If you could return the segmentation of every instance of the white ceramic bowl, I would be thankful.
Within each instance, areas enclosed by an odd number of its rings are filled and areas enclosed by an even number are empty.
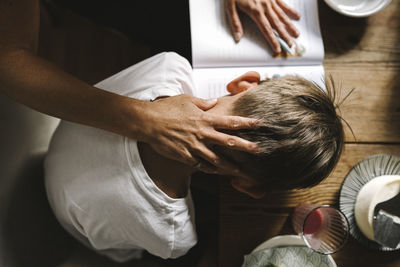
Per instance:
[[[280,236],[276,236],[262,243],[254,249],[251,253],[254,253],[263,250],[276,247],[295,246],[307,246],[305,242],[301,236],[299,235],[282,235]],[[328,257],[329,263],[330,263],[328,267],[337,267],[337,266],[331,255],[324,255],[317,253],[315,253],[315,259],[314,257],[308,260],[311,265],[314,260],[318,261],[318,257]]]
[[[392,0],[324,0],[331,8],[340,13],[348,16],[355,17],[364,17],[369,16],[376,13],[386,7]]]
[[[400,193],[400,175],[385,175],[374,178],[364,185],[358,193],[354,209],[355,218],[357,225],[363,234],[370,240],[374,240],[373,221],[374,214],[374,210],[377,204],[385,201],[390,199],[396,195]]]

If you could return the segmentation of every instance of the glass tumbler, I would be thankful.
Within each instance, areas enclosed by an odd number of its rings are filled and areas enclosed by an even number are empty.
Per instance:
[[[307,204],[301,204],[296,207],[292,217],[292,223],[294,230],[297,234],[301,235],[308,247],[321,254],[331,254],[340,250],[345,244],[349,235],[349,224],[345,215],[339,210],[329,205]]]

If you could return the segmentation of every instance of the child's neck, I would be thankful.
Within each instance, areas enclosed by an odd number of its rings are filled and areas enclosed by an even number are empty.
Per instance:
[[[138,148],[142,162],[148,174],[155,184],[165,193],[169,196],[173,198],[182,198],[187,195],[190,183],[190,176],[193,172],[192,168],[184,164],[164,157],[157,152],[149,145],[145,143],[138,142]]]

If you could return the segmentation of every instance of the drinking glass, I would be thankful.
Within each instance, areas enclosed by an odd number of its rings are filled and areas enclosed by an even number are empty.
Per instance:
[[[329,205],[307,204],[301,204],[296,207],[292,217],[292,224],[294,229],[297,234],[301,235],[308,247],[321,254],[331,254],[340,250],[345,244],[349,235],[349,224],[345,215],[339,210]]]

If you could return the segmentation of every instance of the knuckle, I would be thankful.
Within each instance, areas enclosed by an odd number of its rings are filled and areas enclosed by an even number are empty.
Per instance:
[[[195,133],[198,140],[203,141],[206,139],[207,134],[205,130],[200,128],[201,129],[197,129],[199,130]]]
[[[210,120],[210,116],[205,112],[203,112],[199,114],[199,117],[200,121],[207,122]]]
[[[253,13],[257,13],[261,11],[262,1],[258,0],[251,0],[250,2],[249,0],[248,7],[249,11]]]
[[[281,37],[286,37],[287,39],[288,35],[288,34],[285,28],[280,21],[276,21],[275,23],[274,21],[275,27],[275,28],[279,33],[279,34],[283,36]]]
[[[264,16],[265,18],[265,13],[262,11],[264,10],[258,9],[254,11],[253,12],[253,16],[259,21],[263,21]]]
[[[261,27],[263,32],[268,35],[273,35],[273,34],[270,23],[269,19],[263,14],[264,15],[260,18],[259,23],[260,27]]]
[[[236,119],[232,119],[230,123],[230,125],[231,125],[233,129],[239,129],[241,125],[241,122],[240,121]]]
[[[237,18],[233,18],[232,21],[232,26],[234,27],[235,31],[239,31],[241,28],[241,24],[239,19]]]
[[[270,7],[270,1],[264,0],[261,2],[261,3],[264,8],[266,8]]]
[[[266,152],[265,149],[264,149],[260,147],[259,146],[257,143],[253,143],[250,145],[250,149],[253,153],[257,154],[261,154]]]
[[[204,154],[203,151],[202,147],[199,145],[193,145],[192,150],[190,150],[194,153],[193,154],[200,156],[198,155],[202,155]]]
[[[232,147],[234,147],[236,145],[236,141],[235,138],[231,137],[229,137],[226,142],[227,146]]]
[[[198,137],[199,133],[201,130],[202,129],[201,122],[195,121],[194,119],[190,119],[191,123],[192,122],[194,123],[192,124],[190,129],[190,133],[194,135],[194,137],[197,137],[192,139],[196,139]]]
[[[258,6],[253,4],[250,4],[248,8],[249,11],[254,14],[257,14],[259,10]]]
[[[264,27],[265,27],[265,31],[266,33],[271,39],[272,41],[273,39],[274,43],[279,44],[279,43],[271,27],[271,26],[266,24]]]
[[[286,25],[289,26],[293,25],[292,24],[290,20],[283,14],[281,14],[281,22]]]

